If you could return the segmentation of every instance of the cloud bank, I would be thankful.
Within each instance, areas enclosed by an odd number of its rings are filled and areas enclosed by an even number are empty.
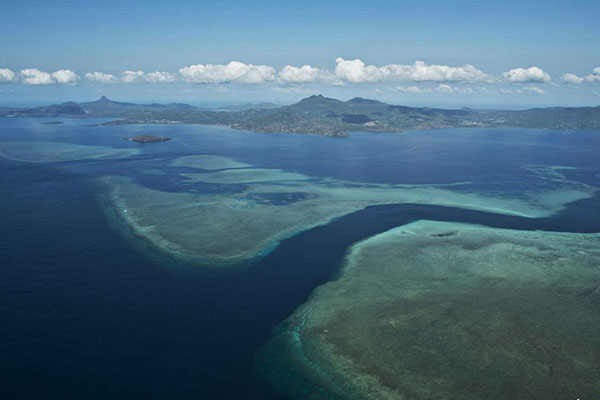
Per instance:
[[[470,87],[457,87],[446,84],[440,84],[437,88],[436,90],[440,93],[453,94],[473,94],[477,92],[472,88]]]
[[[218,83],[218,84],[235,82],[239,83],[258,84],[276,80],[276,69],[267,65],[258,65],[248,64],[236,61],[232,61],[225,65],[201,64],[193,65],[179,69],[179,74],[183,81],[193,83]]]
[[[472,65],[455,66],[428,64],[422,61],[417,61],[412,64],[388,64],[379,66],[367,64],[360,59],[345,59],[340,57],[335,60],[335,69],[331,71],[306,64],[300,66],[286,65],[279,70],[272,66],[232,61],[226,64],[196,64],[183,67],[176,72],[161,71],[145,72],[141,70],[126,70],[119,73],[87,72],[83,76],[87,82],[101,84],[155,83],[162,84],[177,82],[184,83],[221,85],[231,84],[268,84],[291,87],[314,83],[336,85],[393,82],[407,82],[406,86],[397,86],[390,89],[405,93],[479,93],[486,90],[484,86],[473,84],[522,84],[521,93],[544,93],[542,88],[528,84],[545,84],[552,81],[549,74],[537,66],[510,69],[498,76],[493,76],[482,71]],[[20,83],[28,85],[76,84],[81,80],[76,73],[68,69],[61,69],[54,72],[48,72],[35,68],[25,68],[16,73],[7,68],[0,68],[0,83]],[[573,86],[588,83],[600,82],[600,67],[596,67],[587,76],[579,76],[573,73],[566,73],[561,76],[561,82]],[[439,85],[421,88],[410,83],[422,83]],[[505,88],[504,92],[517,93],[520,91]]]
[[[23,84],[38,85],[44,85],[51,84],[55,83],[52,78],[51,74],[34,68],[30,68],[26,69],[23,69],[20,71]]]
[[[538,87],[534,86],[528,86],[523,88],[514,90],[509,89],[505,88],[501,88],[500,91],[501,94],[536,94],[541,95],[546,93],[544,90]]]
[[[600,67],[596,67],[595,69],[594,67],[592,74],[586,76],[585,80],[588,82],[600,82]]]
[[[55,83],[64,84],[72,84],[76,83],[79,79],[78,75],[76,75],[73,71],[64,69],[63,70],[59,70],[51,74],[52,79],[53,79],[57,82]]]
[[[134,71],[130,70],[122,72],[120,78],[112,74],[100,72],[89,72],[84,75],[87,81],[104,84],[125,83],[140,83],[144,82],[153,83],[169,83],[177,81],[176,76],[170,72],[158,71],[147,73],[141,70]]]
[[[484,91],[484,88],[478,87],[477,88],[461,86],[454,86],[447,84],[440,84],[435,87],[429,87],[423,88],[415,86],[398,86],[391,89],[402,93],[419,94],[430,93],[453,94],[472,94]]]
[[[140,70],[136,71],[131,71],[127,70],[122,72],[122,77],[121,75],[120,81],[124,83],[130,83],[143,82],[144,72]]]
[[[520,68],[512,69],[503,73],[502,76],[505,80],[511,83],[547,83],[551,80],[550,75],[545,72],[541,69],[535,66],[533,66],[526,69],[524,68]]]
[[[144,81],[152,83],[169,83],[174,82],[177,80],[174,74],[168,73],[170,72],[159,71],[155,71],[145,74],[143,78],[145,80]]]
[[[87,72],[89,73],[85,73],[84,77],[88,80],[93,82],[97,82],[106,84],[111,83],[116,83],[119,81],[114,75],[100,72]]]
[[[59,70],[52,73],[47,72],[34,68],[20,69],[21,83],[29,85],[40,85],[63,84],[74,84],[78,82],[79,76],[72,71],[67,69]]]
[[[335,80],[335,76],[331,73],[309,65],[305,65],[298,67],[287,65],[280,70],[279,75],[280,81],[291,84],[296,84],[318,82],[326,82],[333,83]]]
[[[584,77],[581,77],[575,74],[571,73],[567,73],[562,76],[562,82],[569,84],[578,85],[584,82],[587,82],[591,83],[600,82],[600,67],[597,67],[592,70],[592,73]]]
[[[428,65],[422,61],[417,61],[411,65],[390,64],[378,67],[373,65],[366,65],[361,59],[347,60],[337,57],[336,62],[335,75],[339,78],[352,83],[379,82],[388,81],[412,81],[421,82],[425,81],[436,82],[489,82],[493,78],[471,65],[467,65],[460,67],[454,67],[442,65]]]
[[[392,89],[393,90],[403,93],[417,94],[426,93],[430,93],[433,91],[429,88],[420,88],[416,86],[407,86],[409,87],[402,86],[398,86]]]
[[[7,83],[14,82],[16,79],[16,75],[12,70],[5,68],[0,68],[0,83]]]
[[[584,78],[582,78],[572,73],[566,73],[561,78],[564,83],[576,85],[580,84],[584,82]]]

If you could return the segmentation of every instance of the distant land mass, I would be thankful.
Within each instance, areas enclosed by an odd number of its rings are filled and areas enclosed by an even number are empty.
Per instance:
[[[600,107],[557,107],[520,110],[473,109],[469,108],[455,109],[446,109],[392,105],[383,102],[357,97],[347,101],[313,95],[291,105],[279,106],[271,103],[247,104],[243,106],[208,109],[181,103],[157,104],[137,104],[112,101],[103,96],[97,101],[80,103],[70,102],[54,105],[26,108],[0,107],[0,117],[59,117],[82,118],[116,118],[102,125],[157,124],[193,124],[226,125],[232,128],[266,133],[279,132],[305,133],[339,137],[348,136],[350,131],[398,132],[406,130],[435,129],[467,127],[508,127],[542,129],[600,131]]]
[[[163,137],[151,135],[136,135],[138,136],[124,138],[124,140],[132,141],[142,143],[151,143],[162,142],[171,140],[171,138],[167,137]]]

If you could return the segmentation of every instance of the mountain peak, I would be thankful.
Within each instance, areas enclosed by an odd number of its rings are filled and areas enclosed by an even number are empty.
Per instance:
[[[380,103],[380,102],[376,100],[368,99],[360,97],[356,97],[349,100],[348,101],[349,103],[364,104],[373,104]]]
[[[107,102],[111,101],[104,95],[97,101]]]
[[[298,104],[305,104],[324,103],[339,102],[341,101],[333,98],[324,97],[323,95],[319,94],[317,95],[313,95],[303,99],[298,102]]]

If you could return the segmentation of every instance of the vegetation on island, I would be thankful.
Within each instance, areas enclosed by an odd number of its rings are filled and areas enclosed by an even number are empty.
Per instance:
[[[167,141],[171,140],[171,138],[167,137],[163,137],[152,135],[139,135],[132,137],[124,138],[124,140],[132,141],[142,143],[151,143]]]
[[[269,103],[214,109],[207,109],[181,103],[157,104],[137,104],[111,101],[104,96],[97,101],[82,103],[69,102],[55,105],[27,108],[0,108],[0,117],[63,117],[86,118],[116,118],[103,125],[158,124],[195,124],[226,125],[236,129],[250,130],[258,132],[278,132],[307,133],[340,137],[348,136],[350,131],[398,132],[408,130],[477,127],[489,128],[500,127],[543,129],[600,131],[600,107],[567,107],[535,108],[524,110],[505,110],[447,109],[393,105],[378,101],[358,97],[345,101],[314,95],[291,105],[279,107]]]

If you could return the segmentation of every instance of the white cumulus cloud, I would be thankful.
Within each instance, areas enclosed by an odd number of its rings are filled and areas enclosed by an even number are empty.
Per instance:
[[[416,61],[413,65],[390,64],[381,66],[367,65],[360,59],[348,60],[341,58],[337,58],[335,73],[338,78],[355,83],[390,81],[412,81],[421,82],[425,81],[440,82],[487,82],[492,80],[492,78],[472,65],[467,65],[460,67],[454,67],[443,65],[429,65],[422,61]]]
[[[5,68],[0,68],[0,83],[9,83],[15,81],[16,77],[16,75],[12,70]]]
[[[582,78],[575,74],[571,73],[567,73],[562,75],[562,81],[568,84],[581,84],[584,80],[584,78]]]
[[[143,82],[154,83],[170,83],[176,81],[176,75],[169,72],[157,71],[146,73],[141,70],[128,70],[122,72],[120,78],[119,78],[112,74],[99,72],[87,73],[85,74],[85,78],[90,81],[106,84],[113,83],[139,83]]]
[[[84,77],[88,80],[93,82],[106,83],[114,83],[118,82],[118,80],[114,75],[106,73],[98,72],[89,72],[84,75]]]
[[[61,70],[59,70],[54,72],[51,74],[52,78],[57,82],[55,83],[64,84],[72,84],[76,83],[79,79],[78,75],[73,72],[73,71],[65,69]]]
[[[298,67],[287,65],[280,70],[279,75],[279,79],[283,82],[292,84],[299,83],[324,82],[331,82],[335,80],[335,76],[329,72],[309,65],[305,65]]]
[[[140,82],[143,80],[144,76],[144,72],[140,70],[134,71],[128,70],[122,72],[120,81],[124,83],[131,83]]]
[[[427,88],[420,88],[416,86],[407,86],[409,87],[401,86],[396,86],[393,90],[403,93],[419,94],[420,93],[431,93],[431,89]]]
[[[366,65],[361,59],[349,60],[345,60],[341,57],[336,59],[337,67],[336,65],[335,73],[339,78],[354,83],[373,82],[377,82],[386,80],[386,74],[381,68],[371,65]]]
[[[20,71],[22,77],[22,81],[24,84],[37,85],[46,85],[55,83],[53,79],[51,74],[47,72],[41,71],[35,68],[27,68]]]
[[[234,82],[239,83],[257,84],[275,80],[276,78],[276,72],[273,66],[248,64],[236,61],[232,61],[224,65],[202,64],[193,65],[179,69],[179,74],[184,81],[192,83],[230,83]]]
[[[175,82],[177,77],[173,74],[169,72],[159,71],[155,71],[145,74],[143,78],[146,82],[155,83],[168,83]]]
[[[52,73],[47,72],[34,68],[29,68],[20,70],[22,84],[35,85],[66,84],[74,84],[79,80],[79,76],[72,71],[67,69],[59,70]]]
[[[567,73],[562,76],[563,82],[570,84],[580,84],[584,82],[594,83],[595,82],[600,82],[600,67],[597,67],[592,70],[592,73],[584,77],[581,77],[575,74],[571,73]]]
[[[471,94],[476,93],[474,89],[470,87],[461,87],[451,86],[447,84],[441,84],[437,87],[436,91],[440,93],[457,94]]]
[[[538,87],[533,86],[529,86],[522,89],[521,88],[521,92],[526,93],[541,94],[545,94],[545,91],[542,89]]]
[[[513,83],[530,83],[528,82],[546,83],[550,81],[550,75],[539,68],[535,66],[527,68],[520,68],[512,69],[503,73],[502,76],[506,81]]]
[[[592,74],[587,75],[584,79],[588,82],[600,82],[600,67],[596,67],[595,69],[594,67]]]
[[[513,90],[505,88],[500,88],[500,93],[503,94],[545,94],[546,92],[542,89],[538,87],[533,86],[529,86],[519,89]]]

